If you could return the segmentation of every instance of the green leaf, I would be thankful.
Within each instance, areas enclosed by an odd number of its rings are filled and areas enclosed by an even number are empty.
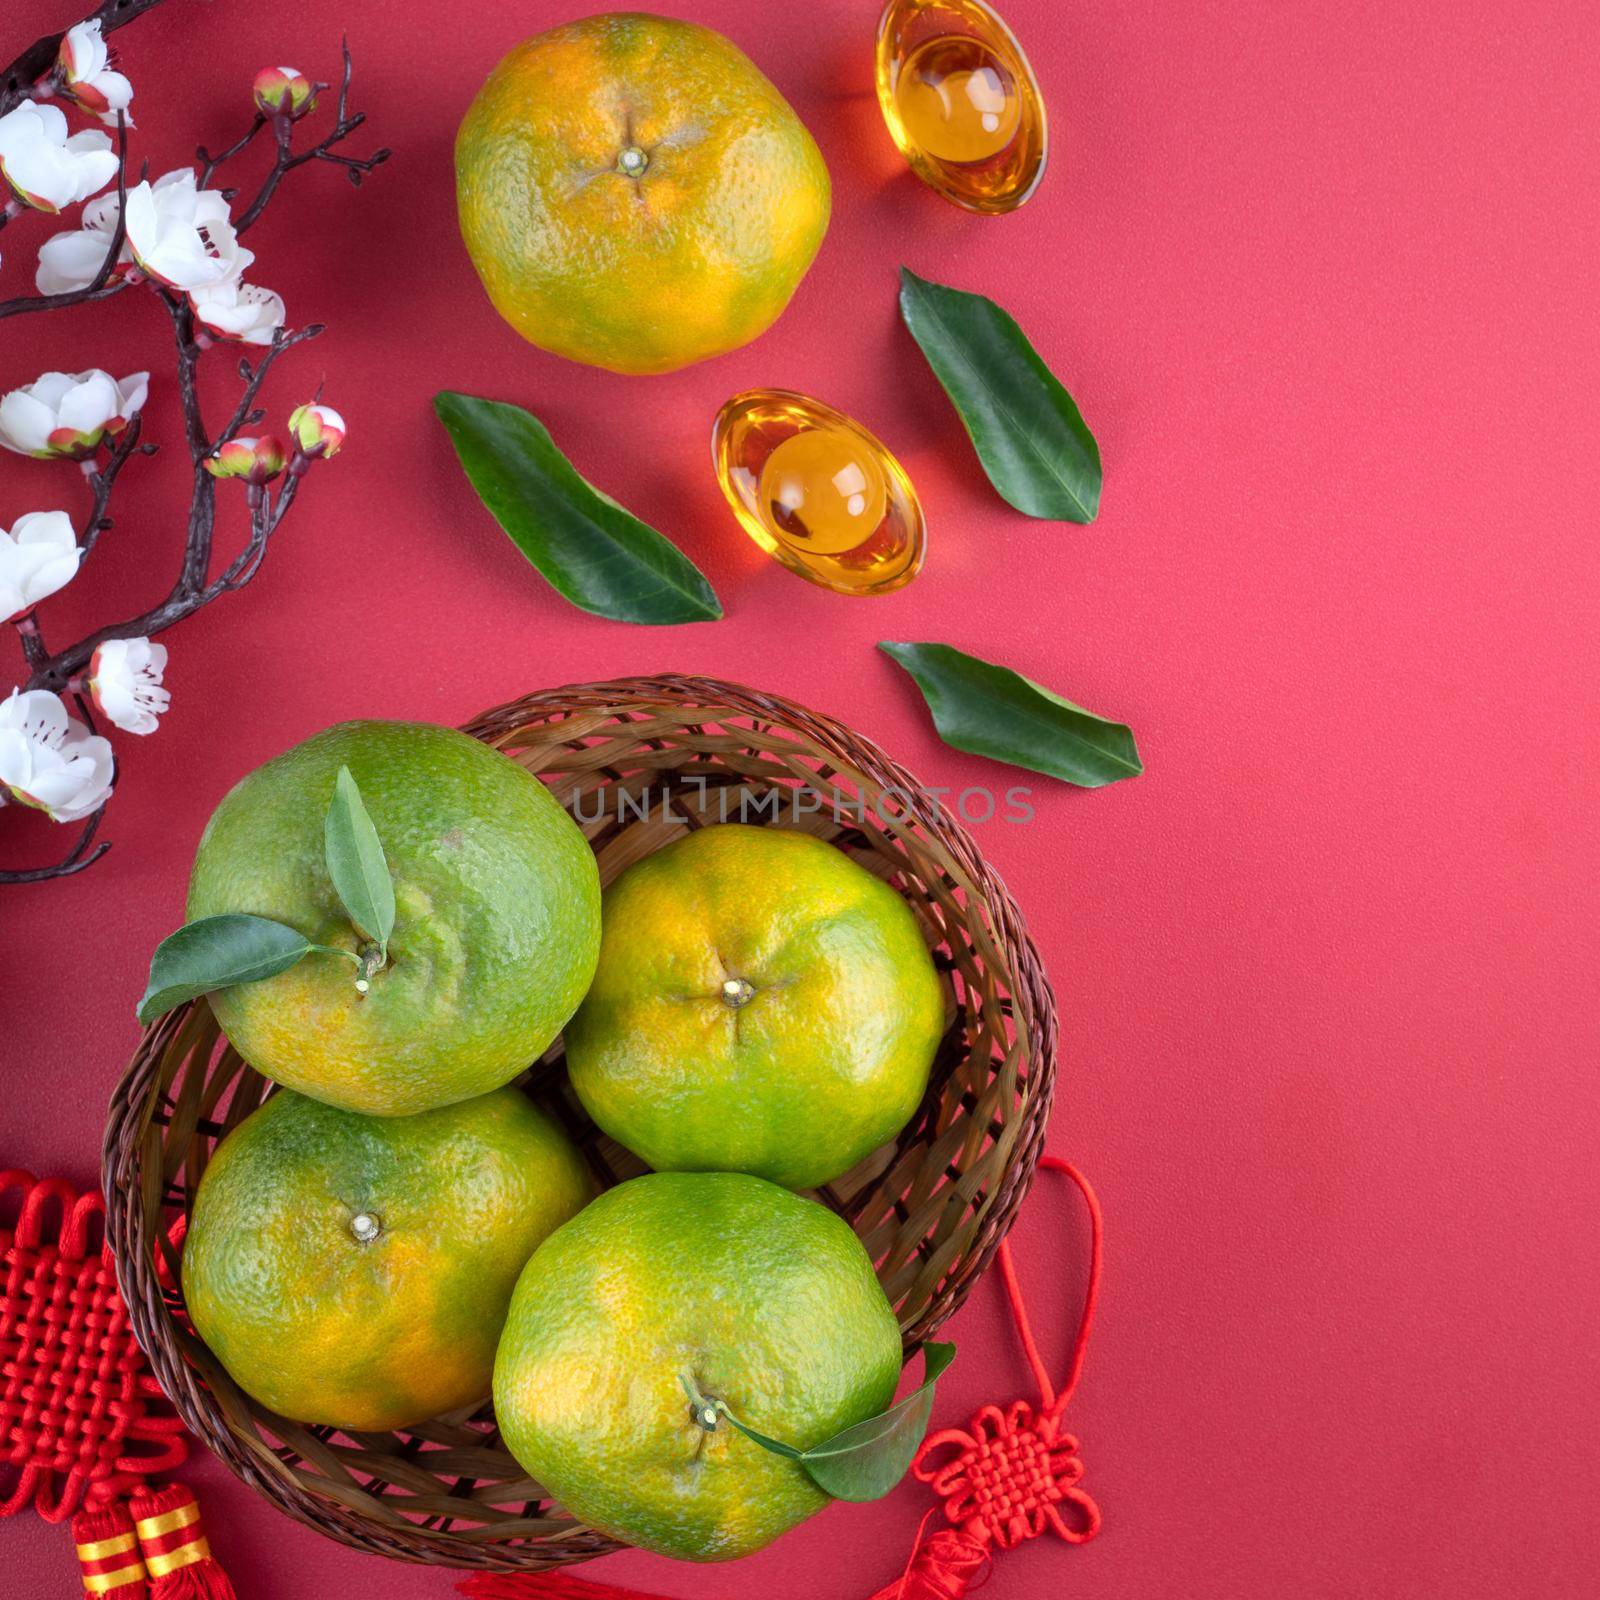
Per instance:
[[[850,1501],[871,1501],[887,1495],[904,1476],[925,1435],[931,1414],[936,1381],[956,1356],[953,1343],[930,1343],[923,1347],[925,1379],[916,1391],[888,1410],[848,1429],[802,1454],[801,1463],[815,1482],[834,1498]]]
[[[135,1012],[140,1023],[147,1023],[184,1002],[217,989],[264,979],[285,971],[310,952],[319,948],[292,928],[266,918],[241,914],[222,914],[186,924],[159,944],[153,956],[146,991]]]
[[[791,1446],[763,1434],[749,1427],[732,1414],[725,1406],[719,1404],[718,1409],[720,1414],[742,1434],[769,1451],[792,1460],[799,1461],[803,1459],[803,1452]]]
[[[930,1343],[924,1346],[924,1380],[917,1390],[896,1405],[837,1434],[821,1444],[802,1451],[748,1428],[720,1401],[715,1409],[741,1433],[770,1452],[798,1462],[819,1486],[835,1498],[852,1501],[871,1501],[887,1495],[901,1481],[926,1433],[933,1403],[935,1383],[954,1359],[957,1347],[949,1343]],[[697,1393],[686,1384],[693,1402]]]
[[[384,955],[395,924],[395,893],[383,847],[349,767],[341,766],[325,821],[325,861],[334,888],[357,931],[378,944]]]
[[[900,301],[902,317],[956,408],[993,486],[1009,504],[1032,517],[1091,523],[1098,513],[1103,475],[1098,445],[1072,397],[1043,361],[1013,318],[992,300],[918,277],[902,266]]]
[[[1129,726],[1102,718],[1008,668],[974,657],[945,644],[880,642],[879,647],[913,677],[927,702],[940,737],[952,747],[1045,774],[1082,787],[1093,788],[1140,774],[1144,770]]]
[[[516,406],[446,391],[435,396],[435,409],[450,435],[464,470],[483,502],[523,554],[560,594],[582,609],[618,622],[671,624],[720,619],[722,608],[706,577],[673,544],[584,479],[557,448],[538,419]]]

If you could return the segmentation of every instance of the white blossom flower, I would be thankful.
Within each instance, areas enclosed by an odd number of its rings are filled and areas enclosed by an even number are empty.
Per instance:
[[[78,821],[96,811],[110,796],[114,769],[111,744],[70,716],[60,698],[47,690],[15,691],[0,703],[0,782],[19,802],[45,811],[57,822]]]
[[[0,396],[0,447],[28,456],[83,460],[94,453],[107,435],[118,435],[147,400],[148,373],[136,373],[118,382],[101,369],[93,369],[76,375],[49,371],[34,382]]]
[[[328,405],[313,403],[298,407],[288,418],[289,430],[301,454],[310,458],[328,459],[338,453],[346,437],[346,425],[341,415]]]
[[[135,261],[144,272],[167,286],[187,292],[237,280],[255,257],[238,243],[226,200],[218,190],[198,188],[193,169],[181,168],[165,175],[154,184],[142,182],[128,191],[126,202],[126,236]]]
[[[88,130],[69,136],[66,118],[58,106],[26,102],[0,118],[0,175],[23,206],[54,214],[101,191],[115,176],[120,165],[109,136],[97,130]]]
[[[188,297],[197,322],[216,339],[259,345],[271,345],[274,333],[285,324],[286,309],[282,298],[272,291],[235,281],[192,291]]]
[[[57,66],[66,93],[85,109],[114,125],[119,112],[126,112],[133,95],[132,85],[122,73],[109,69],[110,54],[103,37],[101,22],[96,18],[80,23],[67,32],[58,51]]]
[[[40,247],[35,282],[40,295],[52,295],[85,289],[98,277],[115,233],[119,210],[118,196],[114,193],[99,198],[84,207],[79,229],[56,234]],[[134,265],[132,254],[124,241],[113,276],[125,276]]]
[[[31,512],[20,517],[9,532],[0,527],[0,622],[12,621],[29,613],[39,602],[63,588],[76,574],[81,554],[70,518],[64,511]]]
[[[167,648],[144,637],[105,640],[97,647],[91,660],[88,687],[95,704],[118,729],[145,736],[157,730],[159,717],[169,708],[171,694],[162,684],[168,657]]]

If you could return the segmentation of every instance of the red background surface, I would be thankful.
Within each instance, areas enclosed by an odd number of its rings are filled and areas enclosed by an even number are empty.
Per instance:
[[[357,97],[396,160],[357,195],[330,169],[299,173],[250,242],[296,320],[327,319],[328,337],[285,365],[267,397],[279,416],[322,376],[354,430],[346,456],[311,481],[254,588],[169,634],[174,710],[155,739],[123,739],[109,858],[73,882],[0,893],[1,1155],[87,1184],[150,946],[180,919],[186,863],[208,810],[243,771],[326,723],[361,713],[455,720],[526,689],[621,672],[698,669],[774,687],[851,720],[935,784],[1008,783],[1014,775],[943,749],[878,638],[938,638],[994,656],[1137,728],[1148,774],[1098,794],[1035,783],[1036,821],[979,830],[1032,922],[1063,999],[1065,1072],[1050,1144],[1094,1173],[1109,1212],[1108,1294],[1074,1421],[1108,1528],[1083,1550],[1040,1543],[1003,1558],[992,1593],[1019,1597],[1590,1596],[1596,1592],[1596,1043],[1597,471],[1595,225],[1600,11],[1574,0],[1287,6],[1256,1],[1008,6],[1050,100],[1056,154],[1041,194],[1014,218],[974,219],[943,204],[898,166],[872,100],[869,0],[663,5],[730,32],[792,97],[835,174],[835,223],[818,262],[779,327],[749,349],[671,377],[633,381],[560,363],[515,341],[483,300],[455,235],[448,154],[455,120],[504,48],[580,6],[367,0],[273,6],[175,1],[118,36],[138,91],[139,145],[159,171],[241,126],[252,70],[282,60],[330,77],[342,28],[358,56]],[[925,575],[894,597],[852,602],[805,587],[757,554],[729,518],[709,471],[705,435],[722,399],[756,383],[807,389],[857,415],[898,449],[926,499],[933,543]],[[584,617],[548,592],[467,492],[427,402],[444,385],[529,404],[582,469],[678,540],[716,582],[730,613],[719,625],[645,631]],[[894,311],[897,263],[1003,299],[1080,398],[1108,462],[1104,514],[1091,529],[1028,522],[995,499]],[[154,370],[147,433],[167,454],[127,473],[115,531],[42,619],[54,639],[141,607],[170,583],[184,493],[165,318],[132,297],[0,333],[0,389],[50,366]],[[903,1562],[926,1500],[914,1484],[873,1508],[837,1507],[746,1564],[701,1572],[625,1555],[590,1571],[678,1595],[864,1597]],[[245,1600],[444,1596],[448,1578],[351,1554],[275,1516],[207,1460],[193,1474]],[[938,1406],[948,1420],[1026,1386],[989,1283],[952,1327],[965,1349]],[[1049,1347],[1064,1347],[1083,1249],[1062,1195],[1038,1190],[1017,1237],[1026,1274],[1061,1283],[1038,1307]],[[67,1537],[26,1516],[3,1527],[9,1595],[76,1593]],[[70,471],[0,458],[0,519],[80,496]],[[0,55],[77,12],[55,0],[11,0]],[[12,810],[0,817],[0,860],[36,857],[55,840]],[[0,292],[20,291],[42,223],[7,230]]]

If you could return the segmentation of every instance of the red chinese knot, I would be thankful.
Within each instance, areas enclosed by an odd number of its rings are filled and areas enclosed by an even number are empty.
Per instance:
[[[21,1170],[0,1171],[0,1205],[18,1208],[14,1229],[0,1229],[0,1514],[13,1515],[31,1503],[48,1522],[62,1522],[81,1510],[98,1511],[142,1483],[147,1474],[172,1470],[188,1453],[182,1427],[148,1370],[133,1338],[103,1235],[103,1203],[97,1194],[80,1195],[61,1178],[39,1181]]]
[[[1083,1472],[1076,1437],[1059,1431],[1057,1417],[1037,1414],[1028,1402],[1017,1400],[1004,1410],[992,1404],[980,1408],[965,1429],[948,1428],[931,1436],[913,1470],[943,1501],[948,1521],[987,1543],[1006,1549],[1051,1530],[1068,1542],[1084,1542],[1100,1529],[1100,1514],[1094,1501],[1076,1485]],[[935,1468],[927,1458],[935,1451],[953,1446],[958,1454]],[[1069,1522],[1064,1507],[1076,1514]]]

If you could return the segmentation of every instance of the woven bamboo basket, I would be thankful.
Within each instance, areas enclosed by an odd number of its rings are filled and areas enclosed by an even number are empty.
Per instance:
[[[707,678],[660,676],[546,690],[477,716],[465,728],[541,777],[580,823],[597,854],[603,882],[686,830],[723,820],[774,821],[828,838],[896,888],[914,908],[946,982],[949,1020],[923,1105],[898,1138],[816,1195],[846,1218],[864,1241],[899,1319],[908,1358],[964,1301],[1014,1219],[1041,1150],[1054,1076],[1055,1004],[1036,949],[1008,892],[967,835],[900,765],[844,725],[778,696]],[[527,1572],[595,1557],[617,1547],[552,1504],[501,1444],[489,1405],[392,1434],[349,1434],[279,1418],[243,1394],[187,1323],[178,1284],[182,1226],[213,1147],[272,1090],[225,1044],[204,1001],[177,1008],[148,1030],[114,1094],[103,1151],[109,1234],[135,1334],[185,1423],[235,1473],[288,1515],[342,1542],[379,1555],[450,1567]],[[606,1184],[644,1169],[590,1123],[567,1085],[559,1041],[521,1080],[529,1094],[560,1118]]]

